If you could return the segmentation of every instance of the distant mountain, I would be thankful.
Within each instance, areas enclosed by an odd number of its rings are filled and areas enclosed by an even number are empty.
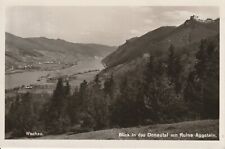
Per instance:
[[[115,47],[105,46],[107,45],[93,44],[74,43],[59,39],[49,39],[44,37],[30,38],[22,38],[9,33],[5,33],[5,43],[6,47],[5,51],[6,59],[6,69],[13,67],[11,66],[16,67],[19,65],[25,65],[27,64],[48,61],[59,61],[63,63],[67,63],[85,59],[90,58],[102,58],[104,57],[116,49]]]
[[[130,39],[132,40],[127,40],[126,43],[118,47],[118,49],[103,59],[103,63],[109,67],[117,66],[117,65],[125,63],[135,59],[135,58],[140,57],[145,53],[150,53],[156,55],[156,56],[163,55],[170,45],[172,44],[178,49],[187,45],[188,45],[199,42],[202,39],[217,35],[219,32],[219,19],[213,20],[212,19],[202,20],[199,19],[195,16],[191,16],[189,20],[187,20],[182,24],[178,27],[170,26],[161,27],[155,30],[151,31],[140,37],[134,38]]]

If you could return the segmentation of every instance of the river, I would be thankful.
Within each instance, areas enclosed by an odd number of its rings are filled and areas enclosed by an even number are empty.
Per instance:
[[[78,62],[78,64],[71,67],[59,70],[53,71],[29,71],[20,73],[8,74],[5,75],[5,89],[9,89],[17,87],[24,85],[37,84],[42,84],[47,83],[44,81],[37,81],[41,76],[45,76],[49,74],[50,77],[54,76],[67,75],[71,75],[76,73],[83,72],[90,70],[98,69],[100,70],[104,68],[104,67],[101,62],[101,59],[90,59],[92,60],[82,61]],[[89,73],[94,75],[96,74],[94,73]],[[90,75],[89,76],[90,78]]]

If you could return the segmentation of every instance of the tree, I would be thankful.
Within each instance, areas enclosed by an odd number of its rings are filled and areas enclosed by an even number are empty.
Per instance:
[[[88,90],[87,91],[88,84],[86,80],[85,80],[80,84],[79,93],[79,98],[78,96],[79,100],[78,98],[79,101],[78,102],[83,109],[85,109],[85,107],[88,101],[87,102]]]
[[[65,92],[65,96],[70,96],[70,87],[71,89],[69,82],[70,81],[66,81]]]
[[[175,62],[174,45],[173,47],[172,43],[169,48],[168,60],[167,65],[168,63],[167,72],[171,82],[175,82],[174,73],[176,73],[174,68]]]
[[[218,38],[216,41],[210,40],[202,40],[200,45],[199,50],[196,54],[196,63],[193,72],[190,73],[188,81],[185,90],[186,94],[185,98],[188,102],[190,107],[192,110],[196,110],[196,113],[200,115],[201,118],[218,118],[219,116],[219,56],[218,43]],[[193,108],[197,102],[201,111],[199,111]],[[191,101],[195,100],[195,102]]]
[[[6,132],[10,131],[14,131],[14,130],[18,124],[18,121],[14,121],[18,118],[18,108],[20,105],[20,97],[17,93],[16,100],[11,103],[9,111],[6,115],[5,120],[5,122]]]
[[[190,116],[195,119],[200,119],[203,112],[203,104],[202,100],[199,95],[200,88],[199,83],[196,82],[197,78],[196,79],[196,75],[194,71],[190,73],[186,82],[186,85],[184,89],[184,98],[186,101],[188,105],[189,111],[189,116]]]
[[[171,122],[178,121],[178,118],[183,111],[184,107],[183,106],[183,101],[181,100],[181,96],[175,92],[175,86],[172,82],[171,84],[171,79],[172,78],[168,76],[168,72],[170,75],[174,71],[174,67],[170,72],[167,68],[166,70],[165,64],[163,59],[157,58],[157,59],[153,56],[151,56],[149,61],[146,65],[144,72],[144,79],[143,87],[144,85],[143,94],[144,104],[147,109],[143,110],[148,112],[149,113],[147,118],[153,122],[153,123],[166,122]],[[170,57],[170,61],[168,65],[166,66],[173,64],[175,67],[174,63],[177,62],[172,58],[174,58],[173,49],[173,45],[170,49],[171,52]],[[167,70],[167,73],[164,72]]]
[[[218,118],[219,116],[219,65],[219,52],[217,49],[215,44],[211,41],[203,40],[201,43],[199,52],[196,55],[197,60],[198,60],[195,66],[196,70],[196,75],[199,80],[198,82],[200,86],[200,97],[203,102],[204,110],[202,114],[203,118]]]
[[[114,82],[113,73],[112,75],[111,73],[110,78],[106,78],[105,82],[104,83],[104,94],[107,96],[108,95],[112,101],[114,97],[113,93],[114,94],[115,83]]]
[[[14,120],[13,121],[13,136],[18,137],[20,137],[25,136],[28,131],[32,132],[34,127],[36,123],[36,118],[33,109],[33,105],[31,102],[31,94],[27,92],[28,93],[24,93],[26,94],[21,95],[21,102],[18,95],[17,98],[15,102],[16,103],[12,105],[12,108],[10,112],[10,116],[12,116],[12,118],[15,118]],[[16,118],[16,121],[15,123],[15,120]]]
[[[109,123],[109,115],[108,102],[106,96],[104,96],[104,89],[101,88],[101,82],[99,79],[99,75],[97,74],[92,85],[92,88],[90,88],[89,93],[88,100],[87,105],[88,103],[87,113],[89,116],[89,120],[87,119],[85,120],[91,121],[93,129],[96,130],[102,129],[108,127]],[[90,126],[90,123],[89,124]]]
[[[34,125],[36,119],[34,117],[33,104],[31,102],[31,98],[32,98],[30,93],[26,93],[26,94],[22,96],[21,106],[21,111],[20,115],[21,117],[17,119],[21,122],[21,126],[24,130],[24,132],[31,131],[32,131],[32,129]]]
[[[162,69],[162,67],[161,66],[157,68],[155,58],[154,56],[151,56],[148,63],[147,64],[144,73],[144,97],[143,97],[145,101],[147,107],[148,107],[150,115],[150,118],[154,121],[158,121],[158,119],[159,103],[158,105],[159,95],[160,93],[158,92],[160,88],[160,83],[161,82],[157,83],[159,78],[161,74],[157,74],[157,71],[160,72],[162,71],[156,69]]]
[[[175,86],[176,93],[179,93],[181,90],[181,88],[180,75],[182,71],[182,67],[181,65],[179,56],[176,56],[174,52],[174,47],[172,44],[169,48],[169,51],[167,63],[168,64],[167,68],[167,72],[170,82],[170,84]]]
[[[96,86],[99,90],[101,87],[101,82],[99,78],[99,74],[98,73],[95,77],[94,82],[95,88]]]
[[[112,105],[111,108],[112,112],[111,110],[110,120],[111,118],[111,124],[115,126],[128,127],[137,125],[142,124],[146,115],[145,106],[144,102],[142,98],[138,98],[140,97],[136,87],[138,86],[134,86],[129,84],[132,82],[130,82],[128,77],[124,77],[121,81],[119,87],[120,85],[120,93],[117,97],[115,101]],[[135,81],[134,84],[136,83]]]
[[[53,93],[53,95],[48,104],[46,112],[47,112],[45,118],[45,124],[47,128],[47,130],[51,133],[60,133],[64,131],[69,125],[70,123],[69,116],[67,112],[68,111],[67,109],[69,101],[68,98],[69,87],[68,83],[66,87],[64,87],[62,78],[59,78],[57,83],[56,88]]]
[[[149,87],[148,83],[153,81],[154,79],[155,73],[154,68],[155,70],[154,65],[155,58],[153,55],[149,57],[149,60],[147,64],[146,65],[144,72],[144,81],[145,85],[144,83],[146,90],[148,90],[148,85]]]
[[[81,109],[80,110],[81,106],[81,103],[79,99],[79,88],[77,87],[76,86],[72,96],[69,98],[68,113],[70,117],[71,123],[73,124],[78,122],[79,121],[78,114],[79,113]]]
[[[131,106],[133,105],[131,101],[130,103],[129,96],[130,96],[128,86],[128,80],[126,76],[125,78],[123,78],[120,84],[120,93],[116,100],[113,104],[111,108],[112,108],[112,113],[111,118],[110,118],[113,125],[118,125],[123,127],[127,127],[133,125],[133,123],[132,121],[134,120],[132,116],[131,118],[131,113],[132,111]]]

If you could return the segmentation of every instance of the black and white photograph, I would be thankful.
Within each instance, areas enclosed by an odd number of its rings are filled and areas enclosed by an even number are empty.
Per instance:
[[[5,87],[4,139],[9,140],[137,140],[197,140],[220,141],[220,136],[219,124],[220,120],[220,10],[218,6],[122,6],[54,6],[44,5],[28,6],[14,5],[5,8]]]

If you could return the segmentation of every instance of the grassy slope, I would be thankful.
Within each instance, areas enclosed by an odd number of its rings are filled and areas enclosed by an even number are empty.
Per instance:
[[[204,134],[208,133],[209,134],[214,134],[217,136],[215,137],[205,138],[205,140],[218,140],[219,132],[219,121],[217,120],[201,120],[197,121],[189,121],[177,123],[169,124],[161,124],[144,126],[128,128],[114,129],[96,131],[84,133],[74,134],[66,134],[58,135],[46,136],[36,139],[132,139],[136,140],[141,139],[147,139],[152,140],[157,139],[157,140],[161,139],[170,140],[177,140],[182,139],[187,140],[189,139],[194,140],[198,140],[203,138],[200,138],[195,137],[191,138],[189,137],[183,138],[179,137],[180,132],[181,133],[190,133],[194,134],[199,133]],[[178,137],[161,137],[162,138],[156,137],[119,137],[119,133],[130,133],[128,134],[134,133],[138,135],[138,133],[146,134],[149,133],[159,133],[157,134],[163,133],[167,133],[171,134],[174,133],[178,134]]]

